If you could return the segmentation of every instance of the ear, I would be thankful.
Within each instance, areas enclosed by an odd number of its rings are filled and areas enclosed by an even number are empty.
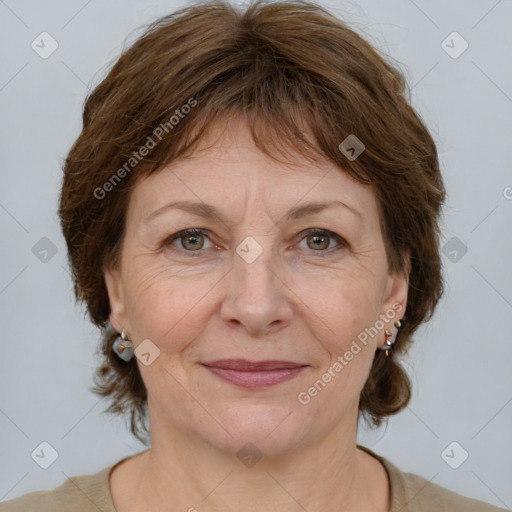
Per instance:
[[[108,267],[104,271],[104,277],[109,299],[110,307],[109,321],[114,329],[119,332],[123,331],[127,331],[127,324],[125,298],[123,286],[120,270]]]
[[[406,264],[404,269],[389,275],[388,277],[386,289],[383,299],[382,313],[391,310],[396,312],[395,320],[403,318],[405,314],[407,303],[409,283],[409,279],[411,268],[410,254],[408,253],[406,257]]]

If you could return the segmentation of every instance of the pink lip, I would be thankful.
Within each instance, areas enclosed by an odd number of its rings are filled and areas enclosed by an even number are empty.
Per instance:
[[[269,387],[284,382],[293,378],[299,374],[307,365],[286,361],[266,361],[256,362],[238,359],[236,360],[220,360],[203,364],[206,368],[216,375],[223,379],[239,386],[251,389]]]
[[[303,364],[289,361],[275,360],[257,361],[253,361],[242,359],[223,359],[210,362],[201,363],[209,367],[242,371],[262,371],[267,370],[288,369],[307,366]]]

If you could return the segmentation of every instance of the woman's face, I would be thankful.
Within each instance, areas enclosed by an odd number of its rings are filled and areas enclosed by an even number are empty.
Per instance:
[[[138,183],[129,202],[121,264],[105,273],[111,305],[111,322],[118,331],[124,330],[137,348],[144,341],[136,359],[147,390],[152,437],[179,433],[234,454],[249,441],[265,454],[278,454],[332,436],[345,436],[356,431],[359,396],[369,373],[376,348],[384,344],[384,329],[392,329],[393,321],[402,318],[407,298],[408,275],[389,275],[374,192],[328,162],[316,165],[297,159],[293,166],[278,163],[257,150],[245,124],[237,119],[212,148],[200,149],[190,158],[177,161]],[[278,360],[301,365],[297,370],[273,370],[253,373],[209,367],[204,365],[227,359],[257,362]],[[186,229],[202,229],[200,233],[174,235]],[[312,207],[310,203],[324,203],[326,208]],[[183,208],[170,204],[180,202]]]

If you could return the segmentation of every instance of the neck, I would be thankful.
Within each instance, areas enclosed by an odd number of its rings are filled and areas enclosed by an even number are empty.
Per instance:
[[[132,469],[132,478],[125,479],[126,485],[121,511],[140,510],[152,510],[156,512],[170,509],[194,512],[198,510],[212,512],[238,509],[250,512],[277,510],[284,512],[295,512],[300,509],[315,512],[331,509],[354,512],[366,510],[389,511],[389,495],[386,493],[386,507],[383,493],[387,491],[387,475],[385,490],[382,481],[384,470],[378,461],[356,447],[357,428],[355,421],[353,427],[340,429],[299,449],[293,449],[279,456],[264,456],[252,466],[253,461],[246,459],[247,466],[235,455],[219,449],[185,432],[173,430],[171,434],[152,425],[152,448],[137,456],[137,464]]]

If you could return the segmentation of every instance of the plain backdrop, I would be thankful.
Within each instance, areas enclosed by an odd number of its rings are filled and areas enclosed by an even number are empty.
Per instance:
[[[447,0],[333,1],[321,2],[400,64],[412,89],[411,102],[424,119],[437,142],[448,196],[443,219],[443,260],[447,289],[433,320],[421,328],[409,357],[403,361],[410,373],[414,388],[410,406],[374,432],[360,425],[358,442],[386,457],[403,470],[417,474],[460,493],[506,508],[512,507],[512,341],[512,276],[510,268],[512,249],[512,174],[511,170],[512,68],[512,2],[508,0]],[[0,369],[0,502],[34,490],[55,488],[69,476],[96,472],[117,460],[146,449],[129,434],[123,422],[102,413],[105,403],[89,391],[97,361],[94,354],[100,335],[74,301],[65,245],[56,214],[61,175],[61,164],[81,128],[82,103],[90,88],[96,85],[123,47],[141,33],[135,29],[187,3],[175,1],[1,0],[0,5],[0,59],[1,154],[0,218],[1,236],[0,297],[1,354]],[[59,458],[47,469],[42,469],[30,455],[45,441],[57,451]],[[45,31],[59,44],[57,50],[45,59],[30,46]],[[447,462],[446,452],[459,463],[467,452],[467,459],[454,470]]]

